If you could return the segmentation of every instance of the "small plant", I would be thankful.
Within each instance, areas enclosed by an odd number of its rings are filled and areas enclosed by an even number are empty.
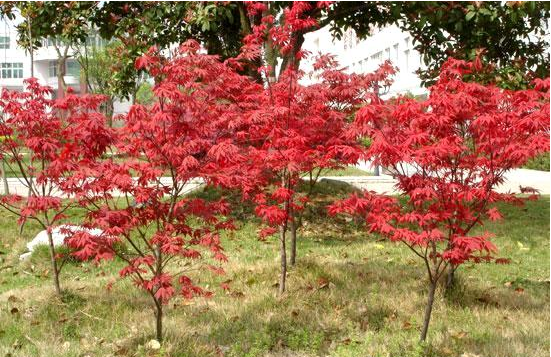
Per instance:
[[[103,230],[104,236],[96,237],[85,231],[74,234],[68,243],[75,250],[74,255],[81,259],[105,260],[117,257],[127,263],[120,273],[120,277],[132,279],[136,287],[150,296],[154,306],[156,326],[156,339],[160,342],[163,338],[163,307],[177,294],[187,298],[212,295],[193,282],[192,275],[195,270],[209,270],[222,275],[224,270],[214,263],[228,260],[221,245],[219,230],[233,229],[233,224],[224,218],[229,212],[229,205],[223,200],[209,201],[184,195],[199,180],[207,184],[231,183],[233,179],[230,168],[241,159],[227,137],[232,133],[225,130],[230,119],[234,119],[232,89],[239,94],[245,79],[213,56],[199,54],[199,44],[191,40],[181,46],[170,61],[163,59],[154,47],[136,62],[137,68],[145,68],[157,80],[153,90],[155,102],[149,106],[138,104],[131,107],[129,113],[121,119],[125,125],[116,131],[115,148],[124,161],[117,161],[111,156],[102,161],[90,162],[69,179],[66,188],[75,195],[83,207],[89,210],[86,224]]]
[[[485,219],[498,220],[502,217],[494,203],[501,201],[521,203],[521,199],[506,193],[497,193],[494,189],[504,181],[504,174],[511,169],[522,166],[528,159],[549,151],[549,79],[535,81],[533,89],[515,91],[503,90],[495,86],[464,82],[464,76],[480,69],[477,62],[471,63],[450,59],[442,68],[438,82],[431,88],[429,98],[421,102],[406,98],[375,101],[359,110],[355,119],[354,133],[359,136],[370,136],[373,141],[365,155],[377,164],[387,167],[398,181],[397,188],[403,192],[401,199],[368,192],[337,202],[330,207],[330,212],[334,214],[342,212],[363,217],[370,231],[378,233],[393,241],[402,243],[425,263],[429,288],[425,314],[420,337],[423,342],[426,338],[437,284],[446,273],[451,280],[456,269],[465,262],[476,263],[494,261],[501,264],[507,260],[494,258],[497,249],[491,241],[491,234],[470,235],[472,228],[483,224]]]
[[[323,169],[340,169],[357,162],[360,151],[356,138],[350,139],[346,135],[352,114],[360,105],[369,101],[380,83],[388,83],[388,77],[394,70],[387,62],[373,73],[363,75],[349,74],[328,54],[315,59],[314,72],[306,74],[298,69],[298,61],[306,55],[300,53],[276,79],[274,70],[267,65],[263,69],[265,82],[263,87],[259,86],[247,105],[243,104],[243,117],[236,141],[246,161],[240,166],[244,173],[243,190],[245,197],[254,203],[256,214],[269,226],[260,233],[261,239],[279,233],[280,268],[279,295],[283,294],[286,288],[287,262],[295,264],[297,231],[302,221],[302,212]],[[285,10],[284,22],[277,23],[272,15],[267,14],[267,5],[262,3],[250,3],[247,8],[251,14],[262,17],[261,23],[244,39],[245,45],[242,57],[258,58],[267,42],[284,54],[289,53],[296,44],[296,32],[318,24],[308,13],[315,8],[313,4],[298,1]],[[309,185],[305,192],[298,192],[303,180]],[[289,234],[291,238],[290,257],[287,256]],[[304,81],[315,81],[307,86]],[[328,4],[317,4],[322,8]]]
[[[5,161],[10,170],[19,172],[19,181],[25,188],[26,197],[21,192],[8,194],[1,197],[0,205],[18,216],[20,225],[29,220],[34,220],[47,232],[53,282],[57,295],[61,294],[59,275],[65,261],[55,248],[51,230],[66,218],[64,213],[75,204],[75,199],[64,195],[62,189],[65,183],[81,165],[95,160],[103,154],[110,143],[111,135],[105,124],[105,117],[97,111],[105,97],[96,95],[76,96],[69,91],[64,99],[51,100],[52,89],[39,84],[36,78],[25,80],[25,92],[3,90],[0,99],[2,118],[0,122],[0,135],[4,138],[0,142],[0,150]]]

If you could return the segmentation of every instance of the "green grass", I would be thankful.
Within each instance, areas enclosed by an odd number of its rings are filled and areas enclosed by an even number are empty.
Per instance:
[[[328,198],[317,198],[309,214],[313,220],[300,232],[298,264],[289,272],[288,291],[283,297],[276,297],[278,268],[277,241],[273,238],[263,242],[257,240],[258,222],[249,215],[250,207],[244,207],[238,214],[239,230],[224,235],[224,243],[230,257],[225,276],[216,278],[207,273],[197,276],[203,286],[208,286],[216,295],[210,299],[197,299],[190,302],[177,298],[166,307],[166,340],[161,351],[151,351],[145,346],[153,336],[153,311],[150,301],[128,281],[118,281],[109,292],[105,288],[106,283],[116,280],[120,262],[98,266],[89,263],[68,265],[62,273],[62,283],[67,291],[62,301],[54,298],[45,251],[40,251],[25,263],[16,260],[27,242],[39,229],[29,223],[22,237],[18,237],[13,217],[0,210],[0,267],[12,266],[0,271],[0,356],[157,356],[296,357],[325,356],[335,357],[378,356],[404,357],[425,356],[439,357],[454,356],[526,356],[543,357],[549,354],[549,196],[521,207],[501,205],[505,220],[486,224],[482,228],[495,233],[495,242],[502,256],[512,259],[510,265],[468,264],[459,269],[457,288],[447,297],[438,291],[427,344],[417,343],[426,294],[424,271],[420,262],[402,246],[369,237],[345,219],[331,219],[323,215],[323,207]],[[231,280],[231,290],[225,293],[217,285],[224,280]],[[322,182],[317,190],[326,191],[333,188]],[[348,190],[340,187],[333,191],[340,197]]]
[[[347,176],[368,176],[372,175],[372,173],[359,169],[353,166],[348,166],[345,168],[340,170],[334,169],[326,169],[322,171],[321,176],[340,176],[338,177]],[[15,162],[8,161],[4,161],[4,168],[6,177],[10,178],[17,177],[21,177],[21,171]],[[26,168],[30,163],[30,159],[28,155],[23,157],[22,163]],[[125,160],[123,158],[117,157],[115,159],[116,162],[122,162]]]
[[[547,153],[541,154],[529,160],[524,166],[524,168],[543,171],[550,171],[550,155],[548,151]]]
[[[21,177],[21,171],[18,166],[17,163],[9,161],[10,160],[5,160],[0,164],[4,164],[5,175],[10,178],[13,177]],[[30,160],[28,156],[24,156],[22,160],[22,165],[27,166],[30,164]]]
[[[363,170],[362,170],[353,166],[349,166],[344,169],[340,170],[333,170],[329,169],[325,170],[322,171],[321,176],[340,176],[338,177],[347,176],[370,176],[373,174],[367,171]]]

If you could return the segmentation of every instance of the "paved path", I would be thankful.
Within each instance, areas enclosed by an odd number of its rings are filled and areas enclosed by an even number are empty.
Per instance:
[[[509,172],[506,176],[506,182],[496,189],[500,192],[507,192],[520,193],[519,186],[526,187],[531,187],[539,190],[541,194],[550,194],[551,173],[548,172],[524,169],[519,169]],[[395,189],[396,180],[386,174],[379,176],[330,176],[320,177],[320,180],[333,180],[349,184],[363,190],[371,190],[380,193],[395,194],[399,193]],[[9,189],[11,194],[27,195],[27,189],[18,178],[8,178]],[[190,192],[202,186],[202,180],[194,180],[185,186],[184,193]],[[171,179],[167,177],[162,177],[161,181],[164,185],[171,186]],[[0,183],[0,193],[3,193],[4,189],[3,184]]]
[[[7,181],[8,181],[9,189],[10,194],[17,194],[25,197],[28,193],[28,189],[23,180],[18,178],[8,178]],[[194,179],[184,186],[183,193],[188,193],[195,190],[203,184],[203,181],[199,179]],[[172,182],[171,178],[167,177],[161,177],[160,180],[162,184],[168,187],[172,187]],[[4,185],[0,180],[0,194],[4,194]],[[63,196],[59,190],[55,190],[53,194],[56,196]],[[120,192],[114,192],[113,195],[114,197],[121,196]]]
[[[542,194],[550,194],[551,173],[542,171],[523,169],[516,169],[506,174],[506,179],[505,183],[495,189],[499,192],[505,192],[520,193],[519,186],[526,187],[531,187],[538,190]],[[319,179],[342,181],[363,190],[370,190],[379,193],[395,194],[400,193],[393,188],[396,182],[391,176],[385,175],[379,176],[346,176],[342,177],[336,176],[330,176],[322,177]]]

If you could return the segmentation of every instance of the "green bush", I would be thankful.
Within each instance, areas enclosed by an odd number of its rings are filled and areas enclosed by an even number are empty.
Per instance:
[[[550,171],[550,157],[549,152],[544,154],[543,154],[536,157],[528,161],[524,166],[524,168],[536,170],[546,171]]]

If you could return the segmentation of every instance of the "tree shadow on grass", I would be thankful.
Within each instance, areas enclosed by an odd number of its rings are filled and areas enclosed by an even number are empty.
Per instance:
[[[377,332],[385,328],[395,311],[383,301],[379,300],[377,304],[367,303],[366,298],[373,300],[375,296],[369,297],[371,291],[376,291],[383,281],[385,286],[393,284],[393,278],[380,269],[368,263],[349,264],[340,262],[328,264],[324,264],[311,259],[304,259],[291,273],[288,292],[281,298],[275,297],[276,287],[260,287],[269,290],[254,295],[252,300],[246,298],[253,288],[243,291],[245,298],[241,297],[234,298],[234,303],[241,306],[235,314],[213,309],[197,314],[191,323],[197,326],[211,324],[210,328],[195,337],[207,344],[212,343],[230,348],[235,355],[245,355],[252,351],[263,352],[283,350],[299,351],[317,355],[326,353],[334,341],[349,340],[350,330]],[[277,273],[277,267],[266,267],[255,272],[258,281],[267,281],[266,277]],[[250,274],[244,270],[233,275]],[[408,267],[404,265],[399,267],[405,271]]]
[[[490,307],[507,309],[522,310],[528,312],[542,311],[544,309],[548,309],[549,293],[549,281],[538,281],[527,279],[519,279],[501,286],[497,286],[483,287],[475,282],[468,282],[463,280],[461,274],[456,274],[454,285],[446,293],[446,299],[449,304],[459,306],[463,308],[484,307]],[[542,295],[548,298],[541,298]]]

